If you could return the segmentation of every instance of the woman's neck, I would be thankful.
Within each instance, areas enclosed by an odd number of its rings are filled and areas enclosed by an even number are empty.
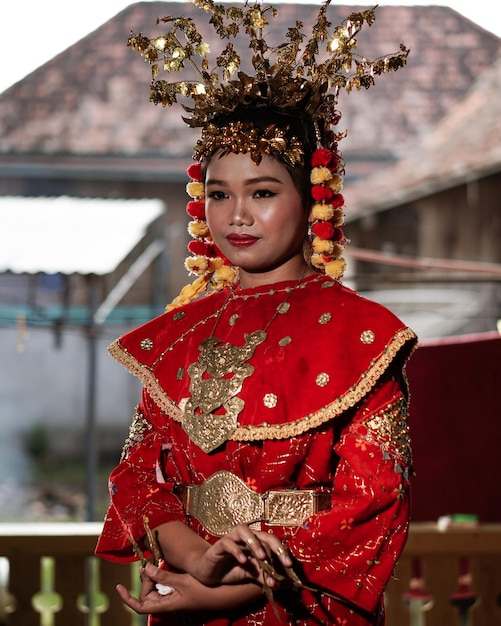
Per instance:
[[[261,272],[248,272],[240,268],[239,271],[239,283],[241,289],[248,289],[281,282],[299,280],[307,276],[314,274],[315,270],[307,264],[303,257],[299,259],[293,258],[277,267]]]

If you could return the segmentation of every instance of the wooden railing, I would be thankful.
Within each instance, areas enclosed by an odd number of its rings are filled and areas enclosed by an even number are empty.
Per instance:
[[[70,524],[0,524],[0,626],[138,626],[145,623],[143,618],[126,611],[115,592],[116,582],[122,582],[134,590],[138,587],[137,565],[119,565],[95,559],[92,554],[102,524],[94,523]],[[481,526],[477,528],[449,529],[441,533],[435,524],[414,524],[404,553],[386,593],[387,626],[495,626],[501,624],[501,526]]]

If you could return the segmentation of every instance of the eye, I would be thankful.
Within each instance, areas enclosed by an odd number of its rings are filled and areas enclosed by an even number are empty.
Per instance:
[[[274,192],[268,189],[260,189],[254,192],[254,197],[259,198],[268,198],[273,197],[277,195],[276,192]]]
[[[215,190],[209,193],[207,197],[210,199],[215,200],[222,200],[228,197],[223,191]]]

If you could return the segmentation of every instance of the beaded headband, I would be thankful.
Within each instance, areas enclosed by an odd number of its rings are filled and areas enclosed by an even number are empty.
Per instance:
[[[165,34],[152,39],[142,34],[131,34],[127,45],[139,52],[151,66],[152,77],[150,101],[167,106],[179,103],[188,115],[182,118],[191,127],[202,128],[201,136],[195,147],[194,157],[198,162],[209,159],[216,151],[249,154],[257,165],[265,154],[274,157],[293,167],[304,164],[305,147],[286,121],[260,125],[237,119],[239,111],[264,108],[277,112],[297,110],[303,119],[308,119],[315,130],[316,148],[312,150],[311,191],[313,202],[309,222],[310,249],[308,259],[316,269],[336,279],[343,277],[345,265],[341,255],[347,242],[341,229],[344,222],[342,188],[343,163],[338,151],[338,142],[345,134],[332,132],[341,117],[336,108],[339,91],[367,88],[374,84],[374,76],[397,70],[405,65],[409,51],[402,43],[398,52],[372,60],[356,54],[357,36],[364,24],[371,26],[375,20],[375,8],[353,13],[340,25],[333,27],[326,14],[331,0],[323,0],[309,38],[302,32],[303,24],[298,21],[287,30],[285,42],[272,48],[266,41],[266,28],[278,12],[273,6],[263,6],[258,1],[237,6],[216,4],[211,0],[191,0],[195,6],[211,14],[210,23],[225,46],[213,58],[212,68],[209,59],[210,49],[191,18],[170,16],[156,20],[169,26]],[[194,239],[188,246],[193,256],[186,261],[187,270],[201,278],[186,287],[168,308],[173,308],[191,300],[211,282],[215,290],[233,282],[236,272],[215,246],[205,220],[204,187],[199,162],[187,170],[192,180],[186,190],[193,199],[186,208],[193,220],[187,228]],[[248,36],[253,75],[241,70],[241,59],[232,40],[241,32]],[[160,65],[169,77],[178,72],[185,72],[185,80],[159,79]],[[188,78],[189,67],[194,78]]]

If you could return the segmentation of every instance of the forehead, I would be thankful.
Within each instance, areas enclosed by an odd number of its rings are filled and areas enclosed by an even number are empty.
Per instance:
[[[258,166],[248,153],[230,153],[223,155],[219,153],[215,153],[210,160],[206,169],[206,180],[217,179],[225,179],[238,180],[252,178],[259,178],[267,176],[276,178],[284,182],[288,180],[292,181],[288,171],[284,164],[273,158],[265,154]]]

